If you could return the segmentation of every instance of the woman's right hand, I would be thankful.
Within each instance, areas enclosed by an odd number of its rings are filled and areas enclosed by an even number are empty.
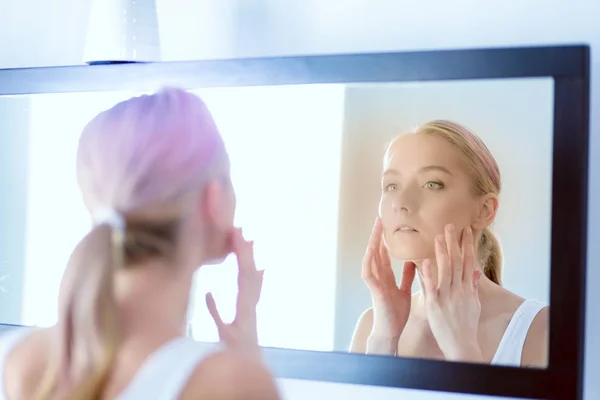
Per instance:
[[[367,354],[387,354],[392,355],[396,353],[399,339],[408,319],[411,302],[411,288],[415,277],[416,267],[413,262],[404,262],[401,284],[397,286],[387,248],[382,240],[383,232],[381,220],[377,217],[371,236],[367,250],[363,260],[362,269],[362,277],[372,294],[373,310],[373,325],[371,333],[367,341]]]
[[[240,229],[235,229],[232,239],[233,251],[237,259],[238,267],[238,289],[235,318],[231,323],[224,323],[219,313],[211,292],[206,294],[206,301],[209,312],[216,324],[221,342],[231,349],[261,357],[258,340],[256,306],[260,298],[263,280],[264,270],[257,270],[254,258],[253,243],[244,239]]]

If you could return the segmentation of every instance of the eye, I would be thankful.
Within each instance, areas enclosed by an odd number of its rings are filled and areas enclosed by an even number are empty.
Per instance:
[[[430,190],[438,190],[443,188],[443,184],[441,182],[433,181],[429,181],[425,183],[423,187]]]
[[[385,190],[388,191],[392,191],[397,189],[397,185],[394,183],[390,183],[385,186]]]

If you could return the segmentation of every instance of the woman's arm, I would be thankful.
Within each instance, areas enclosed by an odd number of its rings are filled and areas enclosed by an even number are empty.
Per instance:
[[[388,355],[393,356],[397,354],[398,338],[377,338],[372,336],[371,334],[373,327],[373,308],[368,308],[359,318],[352,339],[350,347],[350,353],[357,353],[379,355]]]
[[[372,329],[373,323],[373,308],[369,308],[363,312],[359,318],[354,331],[350,347],[350,352],[354,353],[358,353],[367,354],[367,344],[368,338]]]
[[[544,307],[538,314],[533,321],[530,327],[524,344],[521,361],[521,366],[524,367],[547,368],[548,364],[549,328],[549,307]]]

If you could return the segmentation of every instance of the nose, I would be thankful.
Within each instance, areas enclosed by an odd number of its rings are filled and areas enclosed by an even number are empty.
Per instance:
[[[407,188],[403,190],[397,190],[395,194],[394,198],[392,202],[392,207],[395,213],[410,213],[414,212],[416,201],[414,194],[410,189]]]

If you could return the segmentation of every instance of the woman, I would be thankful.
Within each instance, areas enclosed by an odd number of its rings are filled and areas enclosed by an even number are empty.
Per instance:
[[[278,399],[274,382],[260,359],[256,325],[256,308],[262,285],[262,272],[255,269],[251,243],[244,240],[240,231],[234,228],[235,195],[230,178],[228,157],[222,139],[207,107],[198,97],[178,89],[167,89],[154,94],[129,99],[98,115],[83,129],[77,155],[77,176],[84,203],[92,215],[95,225],[76,247],[68,263],[60,288],[58,324],[50,328],[18,333],[0,341],[0,372],[5,386],[0,395],[8,399],[123,399]],[[185,336],[186,315],[193,274],[199,265],[220,262],[232,251],[237,256],[239,268],[237,314],[232,324],[223,324],[211,296],[206,297],[209,309],[217,324],[222,343],[221,349],[209,350]]]
[[[498,208],[501,183],[498,165],[484,143],[466,127],[449,121],[433,121],[418,128],[414,133],[399,136],[390,143],[385,154],[379,213],[363,263],[362,275],[372,294],[373,307],[365,311],[359,319],[352,340],[351,351],[355,352],[518,366],[547,367],[548,337],[548,306],[533,300],[525,300],[501,286],[501,249],[490,228]],[[398,287],[392,270],[388,250],[395,259],[405,260],[401,283]],[[416,274],[422,290],[411,296],[411,287]]]

